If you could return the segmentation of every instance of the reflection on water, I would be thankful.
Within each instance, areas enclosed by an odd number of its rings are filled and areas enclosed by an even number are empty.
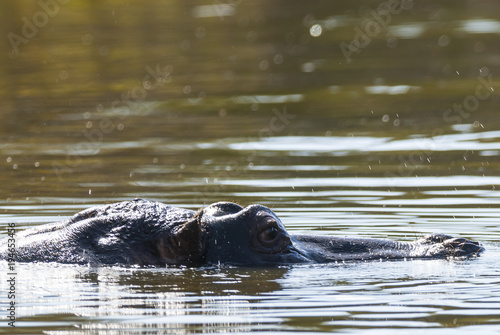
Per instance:
[[[152,333],[173,334],[247,332],[350,332],[376,334],[471,332],[497,332],[500,309],[498,261],[500,236],[499,178],[500,122],[498,115],[499,24],[497,2],[404,2],[405,10],[381,17],[384,4],[365,1],[338,2],[318,0],[312,2],[266,1],[205,1],[95,2],[75,0],[68,2],[0,2],[0,28],[5,52],[0,55],[0,227],[15,223],[18,229],[60,220],[92,205],[142,197],[193,209],[221,200],[264,204],[274,209],[291,232],[388,238],[408,241],[435,231],[479,240],[488,251],[476,260],[378,262],[268,268],[189,268],[149,269],[108,267],[98,268],[49,264],[17,264],[18,333],[131,333],[145,326]],[[7,309],[6,282],[1,281],[0,309]],[[0,334],[13,332],[2,324]],[[0,272],[7,273],[6,263],[0,263]]]
[[[299,102],[304,99],[302,94],[295,94],[291,95],[286,95],[266,96],[262,95],[242,96],[238,96],[231,99],[238,104],[275,104],[282,103]]]
[[[402,85],[390,86],[382,85],[378,85],[376,86],[371,86],[365,87],[365,91],[370,94],[386,94],[393,95],[402,94],[406,94],[410,91],[415,91],[420,89],[420,88],[416,86]]]
[[[395,25],[390,27],[389,30],[390,34],[394,36],[394,37],[406,39],[411,39],[420,37],[424,32],[426,24],[424,23],[407,23],[409,24]]]
[[[22,317],[18,322],[21,330],[33,323],[44,322],[46,330],[65,330],[64,333],[79,333],[99,330],[120,333],[147,325],[150,330],[168,333],[198,333],[209,328],[216,332],[274,331],[290,327],[300,331],[312,326],[318,331],[333,331],[340,328],[383,328],[390,333],[397,333],[402,329],[462,327],[465,332],[479,322],[489,323],[500,316],[498,299],[491,299],[499,282],[495,273],[498,247],[488,246],[490,252],[477,260],[457,261],[420,261],[322,265],[318,266],[299,266],[268,269],[224,268],[185,269],[181,268],[163,269],[86,268],[71,266],[36,264],[19,266],[19,290],[30,290],[30,295],[22,295],[19,300]],[[35,280],[30,274],[37,270],[39,279]],[[49,311],[46,306],[47,300],[53,301]],[[457,283],[456,278],[469,278]],[[490,275],[480,275],[489,270]]]
[[[489,19],[473,19],[469,20],[461,21],[461,31],[472,34],[485,34],[490,33],[497,34],[500,28],[500,21]]]
[[[417,151],[425,152],[440,151],[477,151],[480,155],[482,151],[489,151],[493,149],[500,149],[499,145],[497,141],[500,137],[500,131],[491,131],[489,132],[482,132],[462,134],[453,134],[437,136],[431,138],[427,138],[418,134],[413,134],[412,138],[399,140],[385,137],[380,138],[376,137],[357,136],[343,137],[295,137],[287,136],[268,138],[256,142],[238,143],[229,143],[227,146],[232,149],[239,150],[258,150],[287,151],[293,154],[300,151],[306,155],[320,154],[325,156],[328,152],[333,155],[337,155],[339,150],[345,154],[354,151],[367,151],[383,153],[393,151]],[[215,147],[221,148],[220,144],[214,145],[203,145],[202,148]],[[463,125],[462,130],[473,125]]]

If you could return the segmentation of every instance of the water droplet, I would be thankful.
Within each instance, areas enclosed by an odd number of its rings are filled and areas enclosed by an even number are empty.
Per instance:
[[[274,63],[279,65],[279,64],[283,63],[283,56],[282,54],[278,54],[276,55],[275,55],[273,59]]]
[[[259,68],[262,70],[267,70],[269,67],[269,62],[266,60],[262,60],[259,64]]]
[[[322,29],[321,25],[317,24],[314,24],[310,29],[310,35],[314,37],[319,37],[322,33]]]
[[[479,70],[481,75],[483,76],[487,76],[489,74],[489,70],[488,67],[483,67]]]
[[[59,75],[60,79],[64,80],[68,78],[69,74],[67,71],[63,70],[64,71],[60,71]]]
[[[88,45],[92,44],[93,40],[93,36],[90,34],[86,34],[82,36],[82,41],[84,45]]]
[[[389,48],[393,48],[397,47],[398,43],[398,41],[397,37],[393,36],[390,36],[386,37],[386,43]]]
[[[438,45],[442,47],[443,47],[447,46],[450,42],[450,38],[446,35],[443,35],[439,37],[438,41]]]

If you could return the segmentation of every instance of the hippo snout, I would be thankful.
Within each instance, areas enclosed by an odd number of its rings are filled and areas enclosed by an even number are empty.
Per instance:
[[[455,238],[451,236],[442,234],[432,234],[411,242],[401,242],[383,239],[369,238],[324,236],[304,235],[292,236],[294,247],[301,251],[301,254],[305,255],[313,262],[321,263],[330,262],[356,260],[366,260],[383,259],[387,260],[396,259],[446,258],[453,257],[472,257],[477,256],[485,250],[479,243],[463,238]]]
[[[486,250],[477,242],[468,240],[464,238],[452,238],[443,242],[444,246],[450,249],[450,256],[455,257],[461,257],[471,255],[478,255]]]
[[[414,242],[414,246],[418,249],[418,247],[428,248],[427,253],[435,257],[463,257],[476,256],[485,251],[484,247],[477,242],[463,238],[459,238],[444,234],[431,234]]]

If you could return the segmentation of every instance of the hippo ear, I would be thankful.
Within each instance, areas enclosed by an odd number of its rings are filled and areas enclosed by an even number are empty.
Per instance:
[[[178,226],[173,228],[169,236],[160,238],[157,245],[160,256],[164,259],[166,264],[178,264],[183,265],[200,264],[203,262],[203,258],[206,246],[205,241],[205,237],[206,233],[204,227],[200,224],[198,215],[195,215],[192,219]]]

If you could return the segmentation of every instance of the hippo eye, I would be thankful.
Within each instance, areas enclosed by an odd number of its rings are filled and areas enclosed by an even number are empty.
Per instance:
[[[262,244],[268,246],[272,246],[275,242],[276,240],[279,236],[280,231],[278,227],[274,225],[271,225],[264,229],[259,235],[259,239]]]
[[[278,234],[279,231],[278,228],[274,227],[269,227],[263,232],[263,236],[262,236],[264,240],[271,241],[275,239]]]
[[[272,218],[268,217],[264,217],[257,225],[255,234],[255,238],[252,238],[250,243],[254,250],[262,254],[276,254],[281,252],[287,248],[291,243],[290,239],[285,229],[281,226],[279,222]]]

